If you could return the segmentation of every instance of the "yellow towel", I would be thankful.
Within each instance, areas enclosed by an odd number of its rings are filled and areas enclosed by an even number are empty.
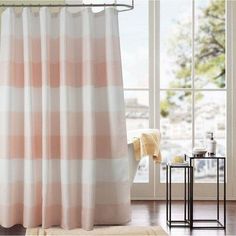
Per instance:
[[[135,156],[135,158],[138,162],[142,157],[147,156],[152,156],[154,161],[160,163],[162,159],[161,157],[160,146],[160,141],[161,137],[160,132],[154,131],[149,133],[141,133],[140,137],[136,138],[133,139],[133,144]]]

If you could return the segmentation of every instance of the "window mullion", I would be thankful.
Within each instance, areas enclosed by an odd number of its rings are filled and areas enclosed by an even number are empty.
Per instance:
[[[195,80],[195,0],[192,0],[192,65],[191,69],[192,79],[192,149],[195,145],[195,82],[194,84]]]

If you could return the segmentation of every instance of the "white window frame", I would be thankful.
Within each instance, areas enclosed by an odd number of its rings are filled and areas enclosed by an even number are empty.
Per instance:
[[[155,6],[156,2],[152,0],[148,0],[148,7],[149,15],[148,13],[149,37],[148,43],[149,55],[149,60],[148,75],[149,79],[147,88],[128,87],[124,87],[124,92],[132,91],[134,92],[139,91],[137,92],[143,91],[148,92],[149,96],[149,128],[160,127],[156,119],[159,114],[159,102],[156,101],[155,91],[158,91],[154,88],[159,84],[159,79],[156,84],[155,76],[156,70],[154,70],[155,67],[154,62],[159,60],[153,60],[156,56],[154,49],[155,45],[160,45],[155,43],[155,36],[154,38],[155,32],[154,28],[155,12]],[[149,158],[149,183],[133,183],[132,188],[131,194],[132,200],[153,200],[155,197],[155,169],[154,162]]]
[[[233,66],[233,62],[236,62],[235,58],[236,52],[236,45],[233,45],[236,39],[236,32],[232,33],[233,26],[236,27],[236,2],[232,0],[226,0],[226,88],[220,89],[194,89],[194,80],[192,80],[192,88],[186,89],[166,89],[160,88],[160,39],[160,24],[149,25],[154,29],[154,33],[151,35],[154,39],[155,44],[152,48],[156,55],[152,57],[155,67],[151,69],[155,72],[153,78],[156,81],[155,90],[153,94],[155,102],[154,104],[160,104],[160,91],[190,91],[192,94],[192,120],[195,116],[194,106],[195,92],[201,91],[205,92],[210,91],[226,91],[226,133],[227,173],[227,199],[236,200],[236,184],[232,180],[236,178],[236,174],[234,170],[236,170],[236,163],[234,162],[232,154],[236,152],[236,125],[233,118],[236,116],[236,96],[232,96],[234,91],[236,91],[236,83],[233,83],[233,75],[236,74],[236,70]],[[155,199],[165,199],[164,183],[160,184],[160,167],[156,167],[154,173],[154,177],[156,181],[155,190]],[[153,22],[160,22],[160,0],[156,0],[149,4],[153,4],[152,8],[155,9]],[[160,128],[160,110],[156,108],[157,112],[154,112],[155,115],[154,120],[157,122],[154,122],[156,128]],[[195,29],[195,0],[193,0],[192,8],[193,6],[192,13],[193,23],[192,38],[194,39]],[[192,123],[192,146],[194,146],[195,138],[195,122]],[[203,194],[204,191],[197,194],[196,199],[213,199]],[[192,63],[194,63],[194,40],[193,41],[192,56]],[[195,68],[192,66],[192,78],[194,78]],[[206,188],[212,184],[205,184],[201,183],[202,186]],[[176,199],[178,199],[178,194],[177,192]],[[234,54],[231,53],[234,48]],[[154,107],[160,107],[156,105]],[[233,108],[233,103],[235,104]]]
[[[186,91],[191,91],[192,93],[193,105],[194,103],[194,93],[198,91],[226,91],[227,95],[226,99],[227,101],[227,120],[226,125],[227,143],[226,147],[227,153],[227,199],[236,200],[236,183],[233,183],[236,178],[236,162],[235,162],[232,154],[236,152],[236,122],[234,122],[234,117],[236,117],[236,96],[233,96],[233,91],[236,91],[236,80],[234,83],[233,75],[236,74],[236,67],[233,67],[233,64],[236,64],[236,44],[232,43],[236,41],[236,32],[232,30],[236,25],[236,1],[232,0],[226,0],[226,79],[226,88],[222,89],[195,89],[193,85],[191,89],[171,89],[169,90]],[[165,91],[168,89],[160,89],[160,23],[160,0],[154,0],[156,1],[149,0],[149,88],[141,89],[143,88],[125,88],[124,91],[149,91],[149,116],[150,114],[149,124],[150,128],[160,128],[160,91]],[[164,183],[160,184],[160,166],[154,165],[150,160],[150,172],[152,176],[149,177],[153,179],[154,184],[149,185],[155,189],[151,190],[150,189],[148,194],[141,190],[145,190],[144,184],[140,184],[140,191],[138,191],[138,195],[133,196],[133,199],[165,199]],[[211,199],[201,194],[196,198],[200,199]],[[195,136],[195,128],[193,123],[192,135]],[[191,112],[194,118],[194,105]],[[192,68],[192,77],[194,74],[194,68]],[[194,146],[194,139],[193,137],[192,145]],[[195,35],[193,30],[192,37]],[[192,54],[194,55],[194,50]],[[149,194],[153,194],[153,196]]]
[[[225,88],[215,89],[211,89],[199,88],[201,89],[195,88],[195,79],[195,68],[193,65],[191,68],[191,88],[159,88],[160,93],[161,92],[172,91],[176,91],[191,92],[192,100],[191,104],[192,108],[191,114],[192,120],[193,121],[192,124],[192,147],[196,146],[195,145],[195,99],[195,93],[198,92],[209,92],[207,91],[214,92],[220,91],[222,92],[226,92],[227,95],[228,93],[229,87],[228,83],[228,79],[226,75],[226,86]],[[192,1],[192,23],[193,27],[192,28],[192,38],[191,36],[192,42],[192,65],[196,64],[195,63],[195,59],[194,55],[195,55],[195,25],[196,20],[195,15],[195,8],[196,0],[189,0]],[[228,111],[228,107],[226,107],[226,111]],[[226,131],[227,133],[227,129],[226,127]]]
[[[236,87],[236,83],[235,79],[236,73],[236,34],[235,30],[236,24],[236,1],[232,0],[227,0],[227,57],[226,61],[227,69],[227,76],[229,85],[228,104],[229,113],[227,123],[228,121],[228,143],[227,147],[228,151],[228,155],[230,155],[230,159],[227,164],[228,164],[227,169],[228,171],[227,176],[228,180],[227,187],[227,200],[236,200],[236,181],[232,181],[236,179],[236,164],[235,162],[236,158],[234,155],[236,152],[236,121],[235,123],[236,115],[236,93],[235,95]]]

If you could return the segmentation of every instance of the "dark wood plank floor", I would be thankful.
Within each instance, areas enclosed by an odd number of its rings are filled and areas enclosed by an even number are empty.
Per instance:
[[[132,201],[132,221],[127,225],[140,226],[154,226],[158,225],[162,226],[167,233],[172,236],[182,236],[186,235],[201,236],[211,236],[232,235],[236,235],[236,201],[227,202],[227,226],[226,231],[222,230],[190,230],[186,228],[173,228],[170,230],[166,225],[166,208],[165,201]],[[194,211],[195,216],[200,218],[203,217],[214,217],[216,213],[216,208],[214,202],[208,201],[196,201]],[[9,229],[0,228],[0,235],[25,235],[25,229],[21,226],[17,225]],[[180,219],[182,215],[183,210],[181,201],[175,201],[172,208],[173,216]]]
[[[174,236],[182,236],[186,235],[201,236],[211,236],[232,235],[236,236],[236,201],[227,201],[227,220],[226,231],[222,230],[199,230],[195,229],[191,231],[187,228],[173,228],[169,229],[166,224],[166,206],[165,201],[132,201],[132,220],[129,225],[151,226],[160,225],[169,235]],[[216,218],[216,207],[215,202],[209,201],[194,201],[194,217],[199,218]],[[182,220],[183,214],[183,202],[179,201],[175,201],[172,207],[173,218]]]

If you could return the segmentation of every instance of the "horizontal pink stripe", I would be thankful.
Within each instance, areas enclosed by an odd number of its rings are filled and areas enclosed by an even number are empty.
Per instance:
[[[22,87],[26,86],[41,87],[43,83],[43,85],[47,85],[53,87],[58,87],[61,85],[65,85],[70,86],[79,87],[87,85],[93,85],[96,87],[102,87],[110,85],[122,85],[121,66],[119,62],[110,62],[99,63],[87,61],[83,63],[63,62],[55,64],[53,63],[48,63],[43,66],[47,68],[46,77],[42,77],[42,67],[41,63],[29,63],[28,65],[27,72],[23,63],[7,63],[1,62],[0,67],[1,75],[0,86],[9,85],[7,86]],[[61,68],[64,68],[64,73],[59,72]]]
[[[47,206],[55,205],[74,206],[88,206],[92,204],[86,196],[91,196],[91,192],[96,197],[95,201],[97,205],[120,204],[128,203],[129,199],[127,194],[130,192],[130,182],[97,182],[94,184],[81,184],[83,183],[64,184],[59,182],[57,183],[44,184],[44,190],[46,190],[47,194],[44,198]],[[3,184],[1,182],[0,187],[1,197],[0,195],[1,205],[15,205],[20,204],[24,202],[25,207],[31,207],[35,206],[42,205],[42,183],[24,183],[17,181],[18,182]]]
[[[60,134],[65,135],[61,129],[60,125],[65,125],[66,129],[65,131],[67,136],[71,136],[82,135],[84,132],[84,135],[88,135],[88,131],[84,128],[87,118],[91,116],[91,113],[86,112],[66,112],[66,123],[65,121],[60,124],[61,119],[60,116],[60,112],[46,112],[48,118],[46,125],[48,128],[49,134],[55,136]],[[4,131],[0,129],[0,134],[4,135],[14,136],[23,135],[28,136],[26,127],[30,124],[28,132],[33,136],[41,136],[43,131],[42,122],[42,112],[23,113],[25,112],[8,112],[6,121],[8,125],[7,133],[1,133]],[[123,129],[123,134],[125,134],[125,120],[123,123],[124,118],[124,114],[121,112],[114,112],[93,112],[92,116],[95,117],[94,118],[91,124],[94,128],[91,132],[95,135],[104,135],[108,134],[112,136],[115,136],[120,134]],[[0,112],[0,117],[6,116],[6,112]]]
[[[96,61],[102,63],[108,61],[108,59],[111,61],[119,61],[120,57],[120,42],[118,37],[111,37],[107,36],[106,38],[89,38],[85,37],[81,38],[73,38],[66,36],[62,36],[59,38],[49,38],[49,35],[46,39],[34,38],[28,37],[26,42],[24,38],[24,40],[29,50],[29,54],[24,54],[24,48],[23,39],[17,38],[10,37],[3,37],[1,40],[3,51],[3,53],[5,48],[10,45],[11,47],[11,54],[5,53],[2,54],[2,60],[4,61],[7,59],[13,62],[23,63],[25,61],[29,61],[32,63],[37,63],[42,60],[41,53],[44,48],[41,48],[41,44],[47,45],[47,49],[46,53],[47,57],[47,60],[51,61],[57,64],[61,61],[70,61],[79,63],[85,61]],[[63,44],[59,45],[62,40]],[[3,57],[8,56],[5,58]]]
[[[77,228],[81,227],[88,230],[92,230],[93,224],[98,225],[115,225],[124,224],[130,221],[130,203],[125,204],[103,205],[96,205],[95,209],[83,208],[79,207],[67,208],[63,208],[57,205],[53,206],[49,206],[45,208],[38,206],[30,208],[25,207],[23,204],[19,204],[8,206],[0,206],[0,224],[4,227],[11,227],[16,224],[22,224],[24,227],[29,228],[36,227],[42,224],[42,228],[48,228],[54,226],[60,226],[66,229],[70,229]]]
[[[98,135],[94,136],[64,136],[66,137],[55,136],[36,136],[27,137],[21,136],[16,136],[0,137],[0,143],[4,146],[0,150],[0,158],[25,159],[23,158],[38,159],[61,159],[59,158],[68,159],[101,159],[120,158],[126,156],[127,148],[127,139],[126,135],[120,135],[114,136],[106,135]],[[44,147],[45,153],[42,152],[42,140],[44,140],[45,145]],[[67,144],[67,149],[64,148],[64,144]]]

